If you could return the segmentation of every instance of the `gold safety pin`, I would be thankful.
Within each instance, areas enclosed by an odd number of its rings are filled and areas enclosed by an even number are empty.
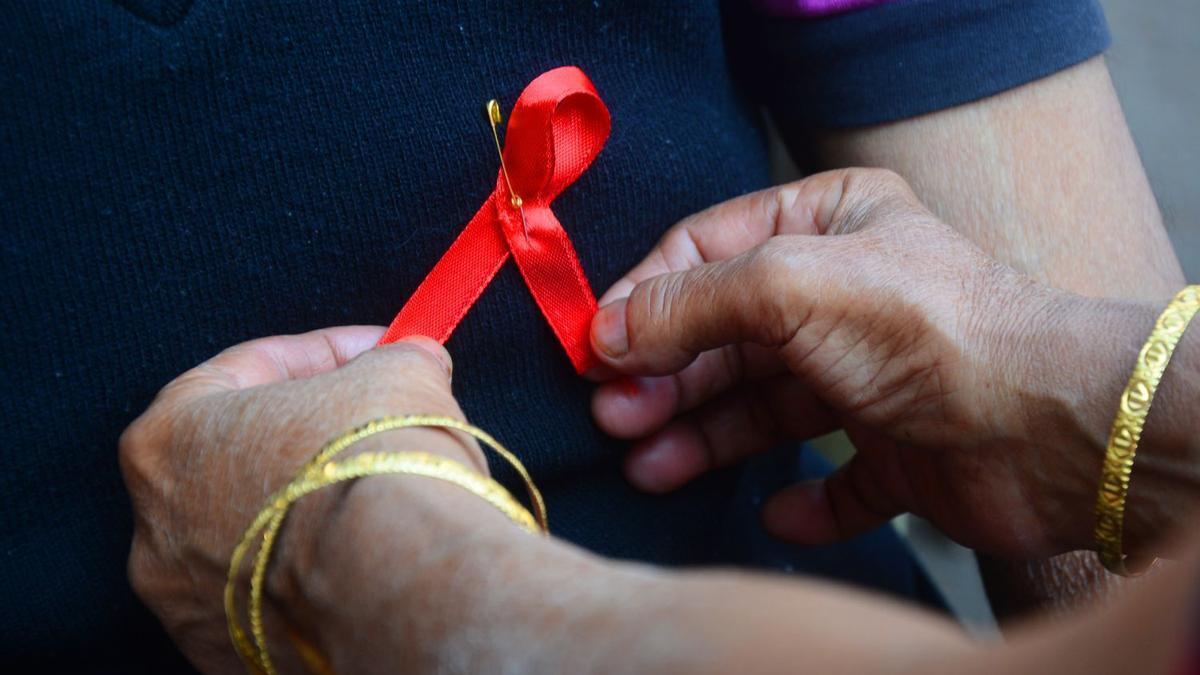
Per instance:
[[[510,194],[510,204],[520,212],[526,240],[528,242],[528,227],[523,209],[523,200],[514,190],[507,170],[498,133],[498,125],[502,123],[503,119],[499,104],[496,99],[490,99],[486,105],[486,110],[503,175]]]

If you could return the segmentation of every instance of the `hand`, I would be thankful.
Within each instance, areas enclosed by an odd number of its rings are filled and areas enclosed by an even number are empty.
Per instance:
[[[1052,388],[1063,370],[1087,366],[1051,358],[1042,339],[1087,301],[1049,289],[992,260],[925,210],[901,179],[885,171],[851,170],[827,173],[721,204],[678,223],[643,261],[604,296],[592,330],[593,347],[607,366],[623,374],[659,376],[605,384],[595,393],[594,414],[601,428],[618,437],[638,439],[627,461],[627,475],[636,485],[653,492],[673,489],[710,468],[725,466],[789,439],[807,439],[844,426],[860,453],[825,481],[786,489],[767,505],[764,516],[770,531],[792,540],[813,543],[854,535],[908,510],[930,519],[962,544],[994,552],[1030,556],[1083,547],[1090,541],[1090,509],[1099,473],[1099,454],[1080,435],[1067,405],[1054,405],[1071,398]]]
[[[374,327],[343,327],[252,341],[230,348],[167,385],[146,412],[125,431],[120,442],[121,465],[135,511],[135,531],[128,571],[135,591],[159,617],[186,655],[201,669],[229,673],[241,668],[229,639],[221,600],[231,551],[270,493],[280,488],[325,441],[348,428],[383,415],[423,413],[463,418],[449,387],[450,357],[435,343],[422,337],[370,350],[383,331]],[[339,491],[329,488],[307,498],[294,507],[273,567],[306,578],[314,555],[314,539]],[[435,430],[405,429],[369,438],[350,450],[413,448],[448,456],[486,474],[486,465],[474,440]],[[404,505],[410,511],[420,511],[410,492]]]
[[[1143,609],[1083,632],[1072,627],[984,655],[944,620],[831,585],[716,572],[674,573],[596,558],[547,537],[521,537],[494,508],[463,490],[422,479],[390,476],[364,479],[345,491],[325,490],[306,498],[289,517],[275,566],[294,573],[304,586],[298,612],[293,598],[283,598],[285,612],[340,672],[427,672],[435,670],[542,672],[725,672],[738,666],[764,672],[801,659],[829,668],[877,669],[907,658],[914,668],[957,672],[983,658],[995,671],[1062,671],[1061,663],[1078,663],[1081,648],[1093,664],[1123,672],[1131,661],[1149,668],[1168,657],[1189,595],[1163,586],[1134,598]],[[139,520],[129,569],[135,587],[197,666],[209,672],[235,672],[239,667],[226,635],[220,600],[228,554],[245,525],[271,493],[329,436],[367,418],[413,410],[461,416],[448,387],[449,362],[435,345],[421,340],[368,351],[381,329],[339,328],[298,336],[270,338],[234,347],[170,384],[122,438],[122,462]],[[444,453],[485,471],[477,447],[443,432],[403,429],[382,443]],[[855,637],[838,628],[849,620],[883,637],[858,650]],[[1095,636],[1119,629],[1132,640],[1100,642]],[[283,640],[274,640],[277,661],[291,653]],[[1137,643],[1137,653],[1119,647]]]

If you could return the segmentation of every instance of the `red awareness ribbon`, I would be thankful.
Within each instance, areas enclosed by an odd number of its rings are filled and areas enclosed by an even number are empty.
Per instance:
[[[520,197],[521,207],[515,207],[503,170],[499,172],[494,191],[410,297],[379,342],[387,344],[409,335],[424,335],[444,343],[511,254],[534,298],[577,371],[582,373],[595,363],[589,340],[589,326],[597,308],[596,300],[565,230],[550,208],[552,201],[584,172],[601,150],[610,132],[610,114],[587,76],[577,67],[558,67],[537,77],[521,92],[508,121],[503,154],[513,192]]]

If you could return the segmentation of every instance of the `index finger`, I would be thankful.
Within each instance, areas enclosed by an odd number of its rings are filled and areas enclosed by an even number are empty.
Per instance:
[[[639,282],[667,273],[685,271],[706,263],[732,258],[780,234],[822,234],[842,196],[842,187],[848,170],[837,170],[814,175],[803,180],[747,194],[721,203],[683,219],[669,230],[644,259],[604,293],[597,304],[602,306],[628,296]]]

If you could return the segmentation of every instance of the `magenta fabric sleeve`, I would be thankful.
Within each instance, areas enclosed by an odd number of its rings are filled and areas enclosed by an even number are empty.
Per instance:
[[[753,0],[759,11],[776,16],[812,18],[830,15],[876,5],[883,4],[893,0]]]

